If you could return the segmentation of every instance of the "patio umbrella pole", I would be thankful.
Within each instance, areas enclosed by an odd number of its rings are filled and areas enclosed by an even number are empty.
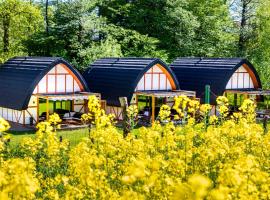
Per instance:
[[[155,119],[155,97],[156,96],[152,95],[152,125],[154,123]]]
[[[49,100],[47,96],[46,101],[46,120],[50,119],[49,118]]]

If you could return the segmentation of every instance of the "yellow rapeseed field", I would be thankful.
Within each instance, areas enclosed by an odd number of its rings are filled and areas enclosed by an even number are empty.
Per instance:
[[[130,133],[126,138],[114,127],[111,116],[107,116],[94,98],[90,96],[89,113],[83,116],[84,121],[93,124],[88,138],[84,138],[77,146],[71,148],[68,141],[61,141],[56,137],[55,128],[60,119],[55,115],[47,122],[39,123],[35,139],[28,138],[23,140],[17,148],[10,148],[5,137],[0,138],[0,199],[104,199],[189,199],[198,200],[207,199],[211,200],[240,199],[270,199],[270,134],[264,132],[261,126],[255,123],[255,104],[250,100],[245,100],[239,112],[229,116],[228,109],[228,100],[224,97],[218,97],[217,102],[218,116],[209,116],[211,105],[200,105],[197,101],[181,96],[176,98],[174,108],[176,112],[175,119],[181,119],[184,124],[175,126],[170,120],[171,107],[162,106],[157,122],[149,128],[141,127],[136,135]],[[0,119],[0,132],[6,131],[9,127],[5,120]],[[128,111],[129,116],[134,116],[131,112],[137,113],[136,106]]]

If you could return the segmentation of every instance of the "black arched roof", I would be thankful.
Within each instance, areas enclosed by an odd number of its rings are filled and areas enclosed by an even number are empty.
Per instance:
[[[225,92],[226,85],[235,71],[245,63],[254,74],[257,80],[258,84],[258,88],[261,88],[261,82],[257,72],[252,64],[248,60],[240,58],[178,58],[172,63],[170,67],[177,77],[179,82],[181,86],[181,89],[186,90],[196,91],[197,96],[201,98],[204,96],[205,85],[210,85],[212,92],[216,95],[223,95],[224,90]],[[211,95],[211,102],[214,102],[215,99],[214,95]]]
[[[101,93],[102,98],[106,100],[108,105],[116,106],[120,106],[119,97],[127,97],[130,103],[133,94],[140,80],[147,71],[156,64],[160,64],[169,72],[175,83],[177,89],[179,89],[179,85],[177,80],[175,76],[168,66],[163,62],[159,59],[153,58],[103,58],[95,61],[83,75],[89,87],[91,92],[96,92]]]
[[[24,110],[28,108],[29,101],[36,86],[40,81],[52,68],[58,64],[65,64],[78,78],[80,80],[86,91],[88,91],[88,88],[81,74],[67,62],[64,59],[56,57],[16,57],[8,60],[7,62],[0,66],[0,107],[18,110]]]

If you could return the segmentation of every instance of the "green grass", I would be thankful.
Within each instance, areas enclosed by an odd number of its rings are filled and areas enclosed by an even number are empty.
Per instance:
[[[86,128],[82,129],[72,130],[58,131],[57,132],[57,136],[60,138],[61,135],[63,139],[66,139],[70,141],[71,146],[73,146],[77,144],[81,141],[81,139],[88,136],[88,129]],[[35,133],[34,131],[26,132],[12,132],[14,131],[8,133],[12,136],[11,137],[10,145],[13,146],[13,147],[18,145],[23,139],[24,138],[28,137],[33,138],[35,137]]]
[[[15,146],[20,143],[20,141],[24,138],[29,137],[34,138],[35,136],[35,132],[31,131],[27,132],[21,132],[9,131],[8,133],[11,137],[10,144],[11,146]]]
[[[58,130],[57,133],[59,140],[61,135],[63,139],[67,139],[70,143],[71,146],[74,146],[80,142],[82,138],[87,137],[88,137],[88,128],[82,128],[84,129],[68,130]],[[24,138],[28,137],[33,138],[36,136],[34,131],[24,132],[19,132],[11,131],[7,133],[9,133],[11,137],[10,146],[13,147],[17,146],[23,139]],[[135,135],[139,133],[138,128],[136,128],[133,130],[133,134],[135,134]],[[120,134],[122,134],[122,129],[120,128],[118,128]]]
[[[57,133],[59,140],[61,135],[63,139],[67,139],[70,143],[71,146],[74,146],[80,142],[82,138],[87,137],[88,137],[88,129],[86,128],[82,128],[84,129],[70,130],[58,130]],[[23,139],[24,138],[28,137],[33,138],[36,136],[34,131],[24,132],[18,132],[10,131],[9,133],[11,136],[10,146],[13,147],[17,146]],[[132,133],[136,135],[139,134],[139,128],[135,128]],[[270,128],[270,120],[268,120],[268,131]],[[118,128],[120,134],[122,134],[122,129],[120,128]],[[256,123],[262,125],[262,121]]]

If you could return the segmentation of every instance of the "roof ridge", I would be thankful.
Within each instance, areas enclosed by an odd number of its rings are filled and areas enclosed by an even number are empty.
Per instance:
[[[214,59],[225,59],[223,60],[232,59],[239,59],[244,60],[248,58],[238,57],[178,57],[174,60],[189,59],[201,59],[199,60],[209,59],[213,60]]]
[[[135,59],[150,60],[156,60],[160,58],[150,57],[103,57],[101,58],[96,60],[96,61],[104,59],[119,59],[117,60],[126,59]]]

